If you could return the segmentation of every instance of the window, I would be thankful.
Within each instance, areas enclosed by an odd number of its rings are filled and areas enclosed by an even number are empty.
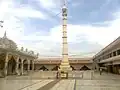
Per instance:
[[[111,56],[109,57],[112,57],[112,53],[108,54]]]
[[[118,50],[117,51],[117,55],[120,55],[120,49]]]
[[[103,56],[103,59],[105,59],[105,56]]]
[[[113,56],[116,56],[116,51],[114,51],[113,54]]]

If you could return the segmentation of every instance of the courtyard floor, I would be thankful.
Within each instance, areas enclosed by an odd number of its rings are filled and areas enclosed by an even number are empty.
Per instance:
[[[47,73],[35,72],[33,73],[35,74],[31,74],[28,76],[9,76],[5,78],[0,78],[0,90],[120,90],[120,75],[118,75],[107,73],[102,73],[102,75],[99,74],[99,72],[88,71],[84,71],[84,73],[83,71],[81,76],[81,73],[77,73],[77,75],[80,77],[76,79],[75,78],[65,79],[60,80],[52,79],[42,79],[40,75],[45,76],[46,74]],[[48,75],[49,75],[48,71],[47,74]],[[51,76],[53,75],[51,74],[50,74]],[[75,77],[75,76],[76,75],[72,76]],[[75,72],[74,74],[76,74]]]

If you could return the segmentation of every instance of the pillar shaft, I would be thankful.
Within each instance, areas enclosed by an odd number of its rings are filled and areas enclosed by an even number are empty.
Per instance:
[[[66,61],[68,62],[68,49],[67,36],[67,10],[66,8],[64,13],[63,11],[63,53],[62,51],[63,58],[63,62]]]
[[[34,59],[32,62],[32,69],[34,72]]]
[[[4,73],[5,77],[7,74],[8,62],[8,58],[9,60],[8,55],[10,54],[6,53],[5,62],[4,69]]]
[[[28,60],[28,63],[27,70],[30,71],[30,60]]]
[[[95,63],[97,72],[98,70],[99,72],[99,68],[100,68],[98,63],[96,61]]]
[[[23,75],[23,58],[21,61],[21,75]]]
[[[18,55],[16,62],[16,72],[17,76],[19,74],[18,71],[19,61],[19,57]]]

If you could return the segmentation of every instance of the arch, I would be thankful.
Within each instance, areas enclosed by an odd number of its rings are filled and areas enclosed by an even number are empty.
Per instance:
[[[4,60],[0,60],[0,71],[4,69],[4,67],[5,61]]]
[[[85,64],[84,66],[79,69],[82,70],[90,70],[90,68],[88,68]]]
[[[33,62],[34,61],[30,60],[30,70],[32,70],[32,66]]]
[[[21,73],[22,62],[21,58],[19,58],[18,63],[18,74],[22,74]]]
[[[3,76],[4,76],[4,71],[5,61],[0,59],[0,77]]]
[[[5,64],[5,61],[6,53],[0,52],[0,73],[4,73],[3,72]],[[0,74],[0,75],[1,75],[2,74]]]
[[[10,60],[8,62],[8,66],[7,71],[8,69],[8,75],[11,75],[16,74],[15,70],[16,66],[16,62],[13,56],[12,56]]]
[[[48,71],[48,69],[44,66],[43,66],[38,70]]]
[[[71,67],[73,71],[76,70],[73,66],[69,66]]]
[[[23,70],[27,70],[28,68],[28,60],[26,58],[23,62]]]
[[[18,69],[22,68],[21,67],[22,61],[19,57],[18,64]]]
[[[4,53],[0,53],[0,60],[5,60],[6,54]]]
[[[56,66],[51,70],[53,71],[57,71],[59,67],[60,66]]]
[[[95,71],[97,69],[95,65]]]

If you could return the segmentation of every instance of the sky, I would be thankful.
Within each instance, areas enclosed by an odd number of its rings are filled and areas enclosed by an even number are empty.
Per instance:
[[[0,36],[1,38],[6,30],[7,34],[7,37],[17,43],[19,49],[21,47],[28,48],[28,50],[32,50],[36,53],[38,52],[40,56],[60,56],[62,53],[62,18],[61,9],[63,5],[63,0],[0,0],[0,20],[4,20],[3,27],[4,28],[0,28]],[[67,27],[68,45],[69,55],[76,56],[87,57],[95,55],[98,52],[107,45],[118,37],[120,36],[120,26],[119,28],[120,20],[120,0],[67,0],[68,16]]]

